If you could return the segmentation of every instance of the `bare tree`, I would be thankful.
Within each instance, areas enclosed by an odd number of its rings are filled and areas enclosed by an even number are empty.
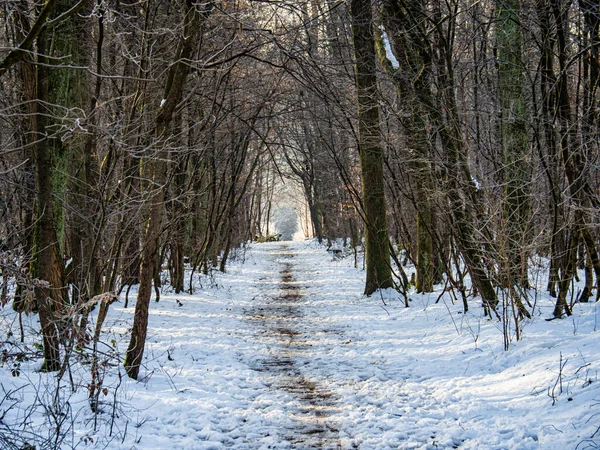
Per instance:
[[[175,59],[168,73],[164,95],[156,115],[154,134],[157,155],[149,169],[148,177],[151,181],[151,192],[147,224],[143,241],[140,274],[140,281],[131,338],[124,364],[128,375],[132,378],[137,379],[143,355],[148,323],[148,311],[152,285],[155,271],[161,231],[167,173],[169,128],[176,108],[181,99],[190,68],[189,64],[193,59],[202,28],[201,24],[215,6],[211,3],[202,6],[203,11],[190,0],[186,0],[182,12],[182,23],[180,39]]]

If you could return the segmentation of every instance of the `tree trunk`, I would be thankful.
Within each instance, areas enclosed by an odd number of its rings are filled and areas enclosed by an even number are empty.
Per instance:
[[[574,205],[574,220],[577,228],[571,232],[583,237],[588,253],[592,260],[598,281],[600,285],[600,262],[598,258],[597,242],[593,239],[586,222],[587,216],[592,203],[592,189],[589,182],[589,172],[585,155],[579,141],[573,119],[569,89],[567,66],[568,61],[567,46],[567,18],[568,6],[561,0],[551,0],[552,10],[556,25],[557,49],[560,72],[557,85],[557,115],[561,131],[560,150],[566,177],[569,183],[569,192]],[[567,294],[561,295],[560,289],[569,289],[570,285],[565,280],[571,278],[575,273],[575,258],[572,254],[574,245],[572,236],[564,271],[567,275],[561,276],[560,288],[554,317],[561,317],[564,300]]]
[[[184,192],[185,187],[188,157],[181,159],[177,166],[177,173],[173,176],[174,186],[174,191],[173,198],[171,202],[171,218],[173,225],[170,241],[170,261],[171,277],[170,284],[175,289],[175,293],[183,292],[184,288],[184,261],[187,217],[187,207]]]
[[[461,132],[454,91],[454,82],[450,56],[452,51],[438,17],[428,17],[428,11],[423,2],[403,2],[395,0],[387,0],[384,4],[387,28],[393,50],[410,75],[406,81],[398,75],[398,85],[407,92],[414,89],[416,103],[420,103],[419,110],[415,111],[413,118],[416,127],[423,116],[428,115],[429,124],[437,133],[447,161],[446,166],[447,181],[444,187],[449,201],[457,236],[457,244],[468,268],[475,288],[481,295],[486,305],[494,309],[498,302],[494,287],[484,264],[484,248],[477,236],[490,234],[486,229],[480,230],[477,227],[478,212],[476,208],[479,202],[468,164],[468,159]],[[437,39],[437,59],[435,59],[431,34],[424,26],[431,18],[438,26],[434,35]],[[431,86],[433,77],[436,72],[439,92],[434,94]],[[437,71],[432,65],[437,62]]]
[[[61,309],[62,298],[61,294],[62,286],[60,260],[57,251],[57,240],[54,215],[54,208],[52,174],[52,155],[47,136],[46,125],[48,94],[48,60],[45,56],[47,49],[47,37],[46,32],[42,30],[37,41],[38,62],[37,69],[37,110],[33,129],[37,140],[33,147],[34,161],[36,173],[37,207],[37,217],[35,235],[35,266],[34,275],[41,281],[35,290],[43,341],[44,360],[41,371],[56,371],[60,369],[59,348],[59,336],[56,312]]]
[[[32,147],[38,139],[34,132],[23,137],[23,151],[22,160],[27,162],[21,184],[25,191],[21,201],[23,210],[21,221],[22,236],[20,240],[23,248],[28,249],[34,249],[35,245],[35,217],[37,213],[36,208],[36,169]],[[36,130],[38,104],[35,100],[37,96],[37,73],[33,55],[28,53],[23,56],[19,72],[23,89],[23,98],[27,103],[25,111],[27,117],[23,125],[25,129]],[[27,1],[22,0],[16,3],[15,14],[18,25],[16,29],[19,33],[16,38],[21,42],[25,40],[25,33],[29,33],[28,6]],[[31,310],[35,305],[28,304],[29,297],[26,292],[31,288],[19,282],[16,287],[13,305],[13,309],[20,313]],[[27,266],[32,263],[27,257],[23,262],[21,268],[23,272],[28,271]]]
[[[201,32],[201,19],[209,14],[214,4],[203,5],[206,9],[202,14],[192,0],[186,0],[185,5],[183,34],[175,61],[169,70],[168,79],[164,96],[164,103],[159,109],[156,120],[154,133],[159,149],[157,158],[153,160],[151,166],[152,178],[152,193],[143,243],[140,273],[140,282],[136,305],[131,338],[126,354],[124,365],[129,378],[137,379],[142,361],[147,332],[149,304],[151,295],[155,264],[160,238],[164,205],[168,152],[165,140],[174,113],[183,91],[190,67],[188,62],[192,57]]]
[[[528,288],[528,254],[527,245],[530,222],[530,162],[527,127],[527,108],[523,86],[524,80],[524,71],[522,63],[522,41],[520,25],[520,0],[497,0],[496,9],[499,22],[496,35],[498,52],[498,87],[501,109],[501,133],[506,187],[505,188],[503,213],[506,230],[505,239],[506,269],[502,276],[504,284],[515,285]]]
[[[546,150],[546,154],[540,149],[541,158],[550,188],[550,212],[552,219],[552,227],[550,239],[550,268],[547,289],[551,297],[556,297],[559,280],[559,270],[563,249],[561,244],[565,241],[563,223],[565,219],[565,212],[563,206],[563,193],[560,184],[561,175],[560,164],[560,157],[557,146],[555,119],[555,108],[556,102],[555,93],[556,77],[554,73],[554,48],[555,38],[552,33],[549,8],[545,2],[539,2],[537,11],[541,32],[542,53],[540,62],[541,126]]]
[[[355,56],[355,72],[358,106],[358,141],[362,180],[364,217],[366,230],[366,275],[365,294],[370,295],[378,289],[392,287],[389,247],[389,243],[383,175],[383,151],[380,135],[376,72],[376,59],[371,4],[371,0],[351,0],[351,15]]]
[[[576,272],[576,262],[578,238],[578,232],[575,225],[570,229],[570,236],[567,249],[565,253],[563,267],[560,273],[558,297],[554,308],[553,315],[556,318],[560,318],[566,313],[569,317],[572,313],[567,300],[567,295],[574,276]]]
[[[440,141],[446,155],[447,160],[445,168],[448,181],[445,187],[450,205],[457,236],[457,244],[471,275],[473,286],[481,296],[486,308],[496,309],[498,301],[493,282],[493,273],[489,273],[485,260],[490,258],[486,253],[485,242],[481,242],[481,236],[491,242],[491,235],[479,210],[481,201],[469,167],[467,150],[461,132],[461,123],[456,105],[454,75],[450,56],[452,52],[451,43],[446,40],[446,36],[438,17],[434,17],[437,28],[436,36],[439,42],[440,56],[438,62],[438,82],[441,87],[440,103],[430,92],[422,91],[426,94],[424,103],[430,105],[429,111],[435,128],[439,130]],[[442,111],[447,115],[444,119]]]
[[[418,292],[432,292],[434,277],[432,212],[431,196],[433,191],[433,179],[430,163],[431,159],[427,133],[427,114],[422,104],[418,100],[416,91],[428,88],[427,84],[430,80],[430,70],[422,70],[425,66],[430,67],[431,62],[419,34],[419,27],[415,27],[409,18],[419,14],[418,10],[424,6],[412,4],[413,16],[409,12],[407,18],[400,4],[392,0],[388,0],[383,3],[382,16],[390,43],[390,47],[398,62],[396,70],[388,60],[382,35],[379,39],[377,47],[382,65],[396,88],[399,103],[403,105],[406,117],[404,123],[406,130],[407,151],[414,195],[413,204],[416,211],[417,246],[416,263],[416,288]]]
[[[98,255],[104,222],[104,217],[97,189],[99,175],[97,158],[98,146],[97,126],[99,113],[98,108],[102,79],[99,75],[93,83],[87,74],[76,71],[66,78],[57,80],[65,85],[56,90],[66,97],[60,100],[66,104],[78,98],[81,109],[87,109],[88,113],[87,127],[90,131],[85,138],[74,140],[69,147],[69,209],[67,213],[69,224],[67,238],[68,254],[72,260],[66,277],[72,288],[72,304],[81,305],[100,293],[102,287]],[[97,35],[95,69],[98,74],[102,74],[102,49],[104,33],[103,9],[99,9],[98,29],[96,31],[87,19],[72,19],[68,21],[68,26],[60,40],[63,54],[74,54],[78,66],[91,67],[91,56],[86,53],[93,42],[90,36]],[[78,339],[87,340],[86,330],[88,314],[83,314],[79,326],[80,334]]]

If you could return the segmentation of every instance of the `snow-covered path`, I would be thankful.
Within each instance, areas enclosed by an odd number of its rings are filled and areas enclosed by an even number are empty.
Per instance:
[[[314,356],[327,354],[328,348],[343,337],[330,327],[319,314],[309,296],[305,295],[306,288],[296,279],[297,273],[307,269],[305,264],[294,265],[297,254],[287,245],[270,250],[270,255],[280,267],[280,271],[258,279],[257,287],[262,294],[254,300],[254,304],[246,317],[257,329],[257,342],[264,346],[264,350],[250,366],[262,373],[266,384],[289,395],[294,403],[286,414],[295,421],[288,430],[279,430],[281,439],[299,448],[340,448],[337,436],[340,426],[334,423],[339,401],[331,390],[324,387],[327,382],[322,377],[319,366],[315,367]]]
[[[409,309],[393,292],[369,298],[362,296],[364,273],[352,267],[353,257],[335,258],[314,242],[255,244],[223,274],[200,278],[194,295],[164,292],[159,303],[152,303],[144,365],[139,381],[117,377],[118,367],[106,365],[103,385],[106,390],[95,430],[84,387],[89,380],[87,365],[72,366],[72,376],[83,387],[68,398],[73,417],[73,431],[68,448],[142,449],[146,450],[263,449],[584,449],[600,447],[600,356],[599,305],[592,304],[575,305],[572,318],[548,322],[542,319],[551,315],[553,300],[539,295],[533,320],[522,323],[523,339],[504,352],[501,323],[484,317],[475,300],[468,314],[446,294],[412,295]],[[25,386],[18,392],[24,407],[37,395],[47,376],[34,372],[40,361],[23,361],[20,371],[28,376],[12,377],[8,367],[0,371],[0,381],[5,392]],[[122,354],[127,346],[134,309],[113,304],[102,341]],[[38,432],[49,424],[43,408],[28,418],[31,430]],[[3,423],[15,422],[16,406],[3,418]]]

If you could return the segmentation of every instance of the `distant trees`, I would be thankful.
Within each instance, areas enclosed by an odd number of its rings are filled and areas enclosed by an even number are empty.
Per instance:
[[[292,240],[294,235],[298,230],[298,216],[296,212],[293,208],[288,206],[278,209],[274,214],[275,226],[277,231],[281,234],[281,240],[287,241],[288,240]]]

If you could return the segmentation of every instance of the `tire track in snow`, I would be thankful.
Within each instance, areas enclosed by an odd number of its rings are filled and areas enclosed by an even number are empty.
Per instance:
[[[276,430],[281,440],[289,442],[294,448],[335,449],[341,448],[338,437],[339,426],[336,422],[335,415],[339,407],[339,400],[334,393],[323,386],[315,376],[311,376],[309,369],[312,355],[319,351],[315,336],[324,332],[314,318],[306,314],[308,306],[304,297],[303,288],[294,277],[295,266],[292,262],[294,255],[288,247],[284,245],[270,252],[280,269],[278,274],[274,273],[260,280],[260,288],[265,294],[255,300],[256,304],[246,317],[259,329],[258,334],[259,340],[268,347],[268,352],[253,365],[253,369],[262,373],[265,383],[270,387],[291,396],[296,407],[287,411],[293,423],[284,430]]]

